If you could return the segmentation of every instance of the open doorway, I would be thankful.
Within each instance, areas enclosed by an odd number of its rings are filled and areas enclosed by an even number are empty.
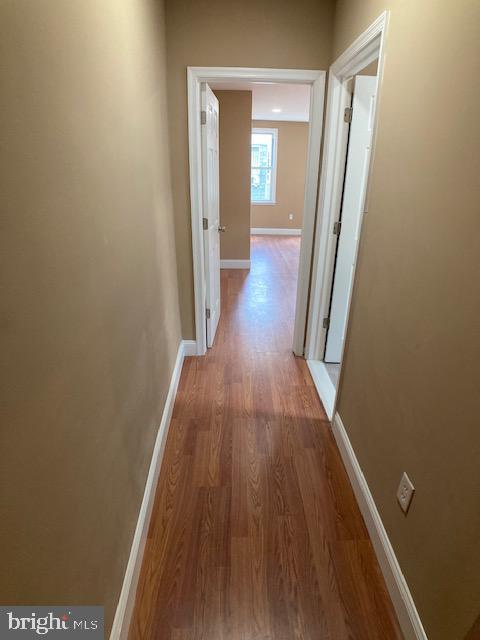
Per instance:
[[[241,277],[247,288],[253,286],[263,294],[255,297],[259,313],[261,307],[268,308],[273,323],[273,313],[282,316],[281,328],[277,330],[279,340],[287,350],[292,350],[295,307],[305,196],[311,90],[308,84],[269,83],[223,81],[208,84],[218,102],[219,124],[219,209],[221,289],[226,289]],[[277,288],[275,279],[282,282],[282,297],[276,301]],[[207,319],[207,342],[211,346],[211,331]],[[210,324],[218,318],[216,311],[210,316]],[[243,270],[241,275],[233,270]]]
[[[383,58],[383,42],[386,18],[384,13],[363,36],[332,65],[330,72],[325,153],[321,187],[314,264],[312,275],[312,290],[306,351],[307,359],[312,376],[329,418],[333,417],[340,379],[347,327],[363,218],[368,209],[368,184],[374,136],[378,88]]]
[[[195,287],[196,347],[197,354],[202,355],[215,339],[215,328],[218,321],[211,309],[221,309],[220,298],[220,244],[218,234],[225,227],[225,237],[229,227],[219,217],[218,144],[218,134],[221,111],[208,96],[214,95],[212,85],[218,91],[225,90],[225,82],[240,90],[243,83],[297,85],[306,85],[309,96],[309,106],[310,120],[308,126],[302,224],[295,240],[300,245],[298,255],[298,268],[292,349],[298,355],[303,355],[304,349],[309,283],[313,243],[321,136],[322,130],[325,71],[217,68],[188,68],[189,135],[193,260]],[[265,164],[257,174],[257,191],[261,189],[271,197],[275,187],[272,164]],[[273,136],[270,157],[265,160],[271,163],[278,139]],[[217,152],[213,142],[215,125],[217,129]],[[205,134],[207,130],[211,132],[209,143]],[[222,89],[217,89],[223,83]]]

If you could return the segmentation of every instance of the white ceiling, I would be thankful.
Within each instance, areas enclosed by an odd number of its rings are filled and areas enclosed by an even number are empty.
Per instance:
[[[296,84],[243,82],[224,81],[220,82],[210,83],[211,89],[234,90],[252,90],[252,119],[257,120],[300,121],[305,122],[309,120],[310,85]],[[274,112],[273,109],[280,109],[280,112]]]

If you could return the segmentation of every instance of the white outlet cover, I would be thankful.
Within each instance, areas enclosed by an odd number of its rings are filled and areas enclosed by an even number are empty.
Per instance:
[[[289,213],[289,216],[288,216],[290,220],[293,220],[294,216],[294,215],[293,213]]]
[[[407,515],[415,490],[415,488],[413,484],[406,473],[404,472],[401,479],[397,492],[397,499],[400,506],[403,512]]]

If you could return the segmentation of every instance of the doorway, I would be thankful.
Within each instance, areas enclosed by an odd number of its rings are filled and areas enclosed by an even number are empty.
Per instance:
[[[318,215],[306,349],[307,361],[317,389],[329,418],[333,418],[340,381],[350,306],[363,218],[368,210],[368,183],[374,137],[378,88],[383,62],[383,45],[387,16],[385,12],[330,68],[327,114],[327,126]]]
[[[219,240],[214,238],[214,231],[220,231],[221,227],[215,207],[215,177],[209,180],[202,150],[202,118],[208,118],[208,114],[202,116],[202,96],[207,96],[211,85],[224,82],[240,85],[247,82],[308,85],[310,92],[310,121],[308,129],[308,145],[301,239],[297,285],[295,315],[292,350],[298,355],[304,355],[307,310],[315,219],[323,113],[325,71],[224,68],[194,68],[188,68],[188,108],[190,179],[192,226],[192,247],[194,278],[196,333],[196,355],[203,355],[214,339],[214,322],[207,323],[212,320],[212,308],[207,302],[216,305],[216,276],[220,268],[220,257],[216,248]],[[206,197],[212,207],[212,216],[207,215],[205,223]],[[215,154],[211,153],[209,157],[213,161]],[[212,176],[215,170],[211,164]]]
[[[219,124],[219,170],[220,216],[217,224],[217,208],[207,216],[220,231],[220,268],[227,271],[221,278],[221,297],[235,277],[243,277],[246,291],[254,281],[255,289],[263,294],[255,297],[259,309],[251,309],[252,319],[271,303],[283,320],[281,331],[283,348],[292,351],[295,304],[304,207],[310,109],[310,84],[267,83],[226,81],[208,83],[218,102]],[[210,325],[216,320],[218,304],[213,304],[207,327],[208,348],[212,346]],[[284,295],[277,305],[273,303],[277,295],[277,285],[272,279],[274,273],[283,282]],[[209,113],[202,129],[203,139],[209,136]],[[211,247],[210,231],[204,233],[205,242]],[[204,188],[204,201],[207,193],[215,193],[216,189]],[[204,179],[210,167],[204,166]],[[242,274],[234,274],[232,270],[241,270]]]

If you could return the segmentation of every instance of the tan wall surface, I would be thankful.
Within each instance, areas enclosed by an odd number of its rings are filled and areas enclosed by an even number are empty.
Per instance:
[[[378,59],[376,59],[368,65],[361,70],[357,75],[370,76],[376,76],[378,72]]]
[[[2,405],[0,441],[0,547],[1,551],[0,602],[7,604],[105,604],[108,633],[118,599],[156,435],[180,339],[166,117],[164,31],[161,3],[145,0],[85,0],[73,2],[17,0],[0,4],[0,84],[2,88],[2,116],[0,120],[0,149],[2,240],[0,272],[3,278],[1,303]]]
[[[244,91],[214,90],[219,102],[220,138],[219,142],[220,186],[220,224],[226,226],[226,232],[221,234],[221,243],[220,247],[221,259],[250,259],[250,184],[252,91]]]
[[[330,61],[334,0],[266,0],[260,3],[255,0],[167,0],[167,26],[169,114],[172,137],[172,170],[175,216],[175,226],[183,338],[194,338],[194,307],[188,161],[187,124],[186,66],[233,66],[328,69]]]
[[[369,210],[364,223],[338,412],[342,417],[425,626],[429,640],[461,640],[473,624],[479,612],[480,576],[480,338],[478,276],[480,265],[479,153],[478,80],[480,73],[479,41],[480,5],[476,0],[424,1],[340,0],[336,14],[335,49],[337,57],[385,8],[391,9],[383,84],[380,91],[379,124],[372,179]],[[403,470],[409,474],[417,491],[407,518],[396,504],[395,494]]]
[[[260,121],[252,121],[252,127],[278,128],[276,199],[276,205],[252,205],[252,228],[302,228],[307,154],[309,124],[304,122]],[[290,221],[288,217],[288,213],[294,213],[294,219]]]

